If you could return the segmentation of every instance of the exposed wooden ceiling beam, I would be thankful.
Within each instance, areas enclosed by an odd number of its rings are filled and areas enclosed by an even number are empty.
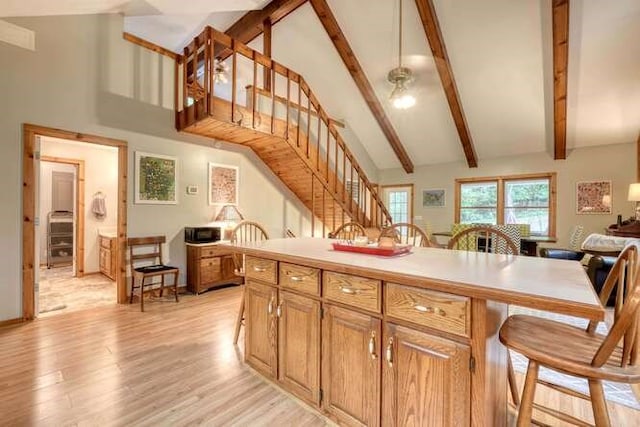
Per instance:
[[[469,167],[477,167],[477,156],[471,136],[468,127],[453,73],[441,32],[434,6],[431,0],[416,0],[416,4],[423,26],[440,78],[461,143],[467,162]]]
[[[566,159],[566,145],[567,87],[568,49],[569,9],[569,0],[553,0],[552,5],[553,37],[553,65],[554,87],[554,159]]]
[[[407,173],[412,173],[414,168],[413,164],[402,144],[390,121],[385,114],[384,110],[353,51],[339,25],[329,6],[325,0],[309,0],[321,22],[357,86],[399,160]]]
[[[269,21],[271,25],[274,25],[309,0],[273,0],[260,10],[249,11],[240,18],[225,31],[225,34],[242,43],[247,44],[264,32],[264,21]],[[231,55],[231,50],[225,49],[217,57],[224,59]]]

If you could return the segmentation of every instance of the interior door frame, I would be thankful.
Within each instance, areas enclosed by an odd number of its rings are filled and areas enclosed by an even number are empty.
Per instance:
[[[53,163],[67,164],[74,165],[77,169],[77,174],[75,182],[76,197],[75,202],[76,228],[76,234],[75,238],[76,244],[74,249],[76,258],[75,263],[75,277],[84,277],[84,238],[85,230],[84,226],[85,170],[85,162],[81,159],[74,159],[40,155],[40,160]],[[39,222],[42,224],[42,217]]]
[[[36,179],[34,166],[36,141],[37,136],[53,137],[72,141],[116,147],[118,151],[118,196],[117,243],[118,253],[116,271],[117,303],[127,303],[126,272],[127,196],[128,150],[127,141],[51,128],[25,123],[23,127],[23,148],[22,169],[23,183],[22,214],[23,218],[22,237],[22,320],[32,320],[35,316],[35,269],[40,267],[35,265],[35,238],[36,198],[35,185]]]

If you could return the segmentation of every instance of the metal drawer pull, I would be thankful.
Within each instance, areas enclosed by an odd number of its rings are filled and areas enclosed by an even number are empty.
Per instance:
[[[290,276],[290,280],[296,282],[300,282],[304,281],[304,276]]]
[[[340,285],[339,290],[340,288],[340,291],[346,294],[354,295],[359,293],[359,290],[349,287]]]
[[[253,270],[256,272],[265,272],[267,269],[263,267],[255,266],[254,265]]]
[[[283,302],[279,303],[276,309],[276,315],[279,319],[281,317],[282,313],[282,303]]]
[[[273,312],[273,308],[274,298],[272,297],[269,301],[267,308],[267,311],[270,316]]]
[[[386,358],[388,366],[391,367],[393,366],[393,338],[389,338],[388,343],[386,349]]]
[[[418,311],[424,313],[432,313],[437,314],[442,316],[446,316],[446,312],[440,308],[436,307],[426,306],[422,305],[414,304],[414,308]]]
[[[371,334],[368,346],[369,348],[369,352],[371,356],[372,359],[375,360],[377,359],[377,356],[375,352],[376,347],[375,336],[375,332],[371,330]]]

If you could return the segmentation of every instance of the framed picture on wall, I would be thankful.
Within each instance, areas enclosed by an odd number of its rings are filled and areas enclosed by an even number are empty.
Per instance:
[[[445,207],[445,189],[427,189],[422,191],[422,203],[423,207]]]
[[[209,163],[208,185],[209,205],[225,205],[229,204],[234,205],[238,205],[239,185],[239,169],[237,166]]]
[[[134,202],[137,204],[177,204],[177,158],[169,156],[139,152],[135,152],[135,195]]]
[[[612,182],[609,180],[602,180],[600,181],[581,181],[576,183],[576,214],[612,214]]]

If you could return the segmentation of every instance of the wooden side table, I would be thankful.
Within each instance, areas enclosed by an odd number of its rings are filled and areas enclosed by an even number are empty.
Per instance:
[[[187,243],[187,289],[191,292],[198,294],[206,290],[216,287],[229,284],[242,284],[242,278],[234,274],[234,265],[231,250],[220,247],[218,243],[204,244],[193,244]]]

